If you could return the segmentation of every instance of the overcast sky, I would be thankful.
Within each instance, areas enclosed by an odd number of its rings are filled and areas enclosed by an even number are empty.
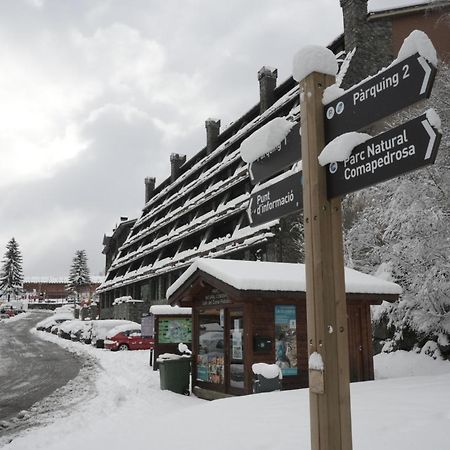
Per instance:
[[[6,242],[13,236],[18,240],[23,255],[25,276],[67,275],[75,250],[86,249],[92,275],[103,271],[102,239],[104,233],[110,234],[121,216],[137,217],[144,203],[144,176],[156,176],[157,184],[169,176],[169,154],[175,152],[192,156],[205,145],[204,120],[209,117],[221,118],[223,127],[236,119],[258,102],[259,90],[256,72],[264,65],[278,67],[279,83],[290,77],[293,54],[305,44],[328,45],[343,29],[339,0],[164,0],[0,0],[0,149],[2,170],[0,180],[0,256],[4,255]]]

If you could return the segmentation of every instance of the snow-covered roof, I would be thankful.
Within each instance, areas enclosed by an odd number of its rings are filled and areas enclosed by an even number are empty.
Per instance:
[[[59,284],[68,284],[69,280],[70,279],[66,276],[28,276],[24,278],[24,283]],[[90,275],[91,283],[102,283],[106,277],[102,275],[100,276]]]
[[[165,305],[152,305],[150,308],[150,313],[154,315],[191,315],[192,313],[192,308],[188,307],[184,307]]]
[[[421,5],[436,3],[436,1],[418,0],[368,0],[368,12],[377,12],[398,9],[407,7],[411,7]]]
[[[195,261],[167,291],[167,299],[180,288],[188,278],[198,270],[205,272],[214,277],[239,290],[251,290],[297,292],[306,292],[305,264],[263,262],[202,258]],[[400,286],[391,282],[347,268],[345,268],[345,284],[347,293],[370,294],[391,294],[396,295],[401,294],[402,290]]]

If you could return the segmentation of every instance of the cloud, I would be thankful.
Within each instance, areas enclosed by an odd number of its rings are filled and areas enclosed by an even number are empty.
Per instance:
[[[103,0],[80,0],[76,2],[51,2],[43,0],[23,0],[0,5],[0,57],[4,69],[0,73],[0,154],[3,169],[0,181],[0,208],[2,215],[0,246],[14,236],[23,244],[26,275],[65,275],[76,249],[87,249],[92,272],[97,273],[104,265],[104,257],[101,253],[103,232],[110,233],[120,216],[134,217],[140,214],[144,199],[144,177],[155,176],[160,183],[170,174],[169,154],[175,152],[191,156],[205,145],[204,119],[213,116],[222,119],[223,126],[237,118],[258,102],[257,70],[264,64],[279,67],[279,82],[290,76],[291,58],[299,46],[310,43],[326,44],[336,36],[342,26],[338,2],[327,0],[283,0],[274,3],[269,0],[210,2],[199,0],[172,2],[137,0],[132,3]]]

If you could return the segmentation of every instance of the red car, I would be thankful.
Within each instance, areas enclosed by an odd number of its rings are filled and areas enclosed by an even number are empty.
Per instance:
[[[108,333],[104,342],[104,348],[114,351],[119,350],[148,350],[153,348],[154,343],[154,339],[149,337],[143,337],[141,333],[141,325],[121,325],[114,328]]]

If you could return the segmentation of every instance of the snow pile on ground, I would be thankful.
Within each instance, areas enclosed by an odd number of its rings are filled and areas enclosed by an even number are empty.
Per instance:
[[[239,450],[258,450],[263,449],[280,450],[309,449],[309,395],[307,389],[259,394],[210,402],[159,390],[159,374],[148,367],[149,351],[111,352],[59,339],[51,335],[40,333],[39,335],[59,343],[71,351],[96,357],[100,365],[96,384],[97,396],[75,407],[71,416],[59,417],[55,411],[54,422],[43,428],[33,430],[17,438],[4,448],[8,450],[61,450],[96,449],[121,450],[125,448],[171,450],[177,449],[194,450],[228,450],[239,444]],[[399,450],[448,449],[448,433],[450,394],[450,363],[412,353],[398,352],[391,354],[383,354],[375,357],[376,374],[385,380],[351,384],[352,406],[353,444],[356,450],[394,449]],[[411,374],[423,376],[404,377]]]

